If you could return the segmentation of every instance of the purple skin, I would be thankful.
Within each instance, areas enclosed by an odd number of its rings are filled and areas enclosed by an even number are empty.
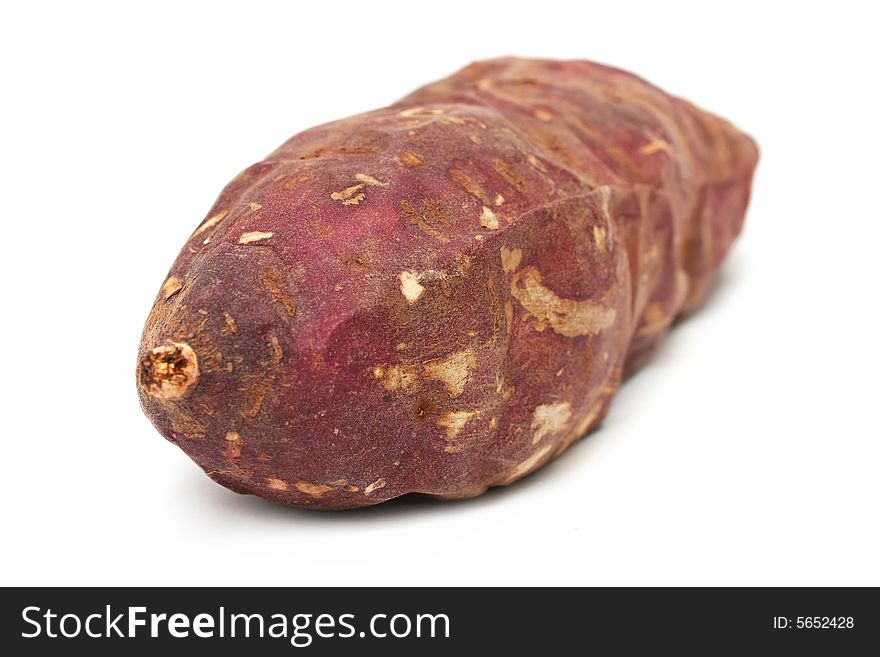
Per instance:
[[[307,508],[338,509],[373,505],[414,491],[442,498],[472,498],[492,486],[509,484],[554,459],[601,422],[624,375],[638,367],[678,315],[698,305],[742,224],[758,153],[754,142],[730,125],[624,71],[589,63],[507,59],[476,63],[388,108],[317,127],[299,134],[229,184],[175,261],[145,325],[136,372],[142,408],[161,434],[184,450],[212,479],[235,491]]]

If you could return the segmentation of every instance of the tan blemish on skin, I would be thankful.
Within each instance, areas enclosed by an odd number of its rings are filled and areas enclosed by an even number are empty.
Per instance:
[[[237,432],[228,432],[225,437],[226,442],[222,451],[224,458],[229,461],[234,461],[239,458],[243,447],[243,441]]]
[[[474,180],[461,170],[457,168],[452,168],[449,173],[453,180],[467,192],[478,199],[485,204],[490,204],[488,196],[479,183]]]
[[[444,110],[439,108],[433,108],[429,109],[422,107],[414,107],[401,111],[399,116],[406,117],[410,117],[420,115],[439,115],[444,113]]]
[[[445,243],[449,242],[449,238],[436,228],[429,223],[428,219],[434,220],[440,223],[446,223],[444,214],[440,211],[438,206],[433,202],[426,201],[422,203],[422,212],[418,211],[410,201],[405,199],[400,201],[400,207],[406,217],[410,223],[416,226],[426,234]]]
[[[446,439],[450,441],[455,440],[463,428],[471,418],[479,414],[477,411],[445,411],[437,420],[437,424],[446,430]],[[445,449],[446,452],[459,451],[461,447],[449,445]]]
[[[196,230],[193,234],[193,236],[197,236],[213,227],[225,218],[229,212],[228,210],[224,210],[210,217],[200,226]]]
[[[232,316],[228,312],[224,312],[224,316],[226,324],[229,329],[233,334],[237,333],[238,329],[237,324]]]
[[[489,424],[489,428],[494,430],[497,426],[497,419],[493,416],[490,420]]]
[[[478,135],[472,134],[473,135],[469,135],[469,139],[472,143],[476,144],[480,144],[481,143],[479,138]]]
[[[251,231],[243,234],[239,237],[238,244],[249,244],[254,242],[266,240],[274,236],[272,232],[256,231]]]
[[[170,276],[165,282],[162,287],[161,292],[163,300],[167,301],[171,297],[183,288],[183,283],[176,276]]]
[[[534,168],[538,170],[543,173],[547,173],[547,170],[543,163],[533,154],[528,154],[527,159],[528,163]]]
[[[361,201],[365,199],[365,195],[362,193],[356,193],[365,186],[365,183],[361,183],[347,188],[343,190],[331,193],[330,198],[336,201],[341,201],[345,205],[357,205]]]
[[[605,253],[607,249],[606,242],[607,234],[607,230],[604,226],[594,225],[593,228],[593,235],[595,243],[600,252]]]
[[[444,384],[450,397],[454,398],[460,395],[463,391],[470,378],[470,372],[476,365],[476,356],[471,350],[463,350],[454,353],[444,359],[431,360],[424,363],[424,378],[432,380],[438,380]]]
[[[503,196],[500,193],[496,195],[495,200],[495,205],[499,207],[502,206],[505,200]]]
[[[383,478],[379,478],[364,488],[364,495],[369,496],[373,492],[382,488],[386,487],[386,482]]]
[[[259,203],[253,202],[249,202],[247,203],[248,209],[248,213],[252,213],[262,209],[264,207]]]
[[[651,141],[644,145],[639,150],[640,154],[648,156],[661,151],[672,154],[672,148],[670,144],[665,141],[658,138],[653,138]]]
[[[642,326],[638,332],[638,336],[649,335],[658,332],[666,328],[669,322],[667,317],[659,303],[651,303],[645,308],[642,318]]]
[[[556,333],[569,337],[595,334],[605,329],[613,323],[616,317],[616,310],[601,305],[589,300],[581,301],[561,298],[543,284],[540,272],[533,267],[528,267],[514,275],[511,281],[511,293],[529,313],[538,320],[537,330],[543,330],[548,323]]]
[[[526,188],[525,183],[515,170],[511,166],[499,159],[494,159],[494,167],[498,173],[502,175],[508,183],[520,192],[524,192]]]
[[[410,151],[405,151],[399,155],[399,159],[401,163],[408,167],[416,167],[421,166],[423,162],[423,158],[416,154]]]
[[[327,485],[314,483],[306,481],[300,480],[294,483],[294,487],[299,491],[306,494],[315,499],[319,499],[326,493],[332,489],[332,487]]]
[[[265,289],[269,292],[273,302],[282,305],[289,316],[294,316],[296,313],[296,305],[293,299],[284,291],[282,275],[276,269],[266,268],[260,272],[260,281]]]
[[[278,339],[276,336],[272,335],[270,338],[270,345],[272,349],[272,363],[277,366],[281,361],[283,357],[283,352]]]
[[[357,180],[370,186],[386,187],[389,186],[389,182],[383,182],[378,180],[372,176],[367,174],[359,173],[354,176],[356,180]]]
[[[591,406],[585,415],[581,418],[573,429],[568,434],[556,452],[560,454],[573,444],[577,440],[584,436],[591,427],[601,412],[603,405],[603,400],[599,399]]]
[[[512,250],[502,246],[500,249],[500,254],[503,271],[506,273],[514,273],[520,264],[522,257],[522,250],[517,248],[513,249]]]
[[[554,119],[554,115],[550,112],[543,108],[535,109],[533,113],[536,118],[544,122],[549,122]]]
[[[287,491],[289,487],[288,483],[285,481],[275,477],[268,477],[264,480],[270,489],[281,491]]]
[[[490,230],[497,230],[499,227],[499,222],[494,212],[488,207],[484,205],[481,212],[480,221],[481,226]]]
[[[560,402],[558,403],[541,405],[535,408],[533,415],[533,419],[530,428],[534,430],[532,441],[534,445],[539,442],[548,435],[552,435],[560,432],[564,429],[571,416],[571,407],[569,402]]]
[[[610,203],[612,192],[610,186],[602,186],[595,189],[600,196],[602,203],[602,211],[607,221],[611,222]]]
[[[510,474],[506,480],[509,483],[527,474],[532,471],[552,448],[553,444],[547,444],[513,468]]]
[[[425,287],[420,284],[420,277],[418,273],[413,271],[404,271],[399,274],[400,284],[400,291],[410,305],[417,303],[424,295],[426,291]]]
[[[478,241],[482,241],[484,238],[484,236],[480,234],[478,234],[474,236],[474,240]]]
[[[159,399],[177,400],[183,398],[198,383],[200,375],[198,360],[195,353],[188,344],[181,342],[168,342],[167,344],[154,348],[146,352],[138,366],[138,382],[143,392]]]
[[[387,390],[392,391],[400,390],[406,392],[415,387],[418,380],[419,364],[399,364],[387,366],[383,368],[377,366],[373,371],[374,376],[376,376],[376,370],[382,370],[382,376],[375,377],[382,380],[383,387]]]

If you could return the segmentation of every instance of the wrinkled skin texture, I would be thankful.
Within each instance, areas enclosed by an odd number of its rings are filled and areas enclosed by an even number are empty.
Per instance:
[[[679,314],[699,305],[743,221],[758,151],[752,141],[727,123],[624,72],[592,63],[501,59],[477,63],[384,109],[317,127],[297,135],[228,185],[176,260],[146,322],[137,369],[141,404],[157,429],[225,487],[295,506],[329,509],[372,505],[411,492],[461,499],[515,481],[558,456],[601,422],[623,377],[642,362]]]

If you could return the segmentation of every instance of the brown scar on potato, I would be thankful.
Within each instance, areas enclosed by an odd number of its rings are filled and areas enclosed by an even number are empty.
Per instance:
[[[425,362],[423,366],[424,372],[424,378],[439,381],[445,385],[451,398],[461,395],[470,378],[470,372],[476,365],[476,356],[471,350],[460,350],[443,359],[436,359]]]
[[[409,200],[404,199],[400,201],[400,206],[402,211],[409,222],[417,227],[426,234],[442,242],[448,243],[450,239],[437,228],[430,223],[437,222],[444,224],[448,222],[436,202],[426,199],[422,204],[421,211],[417,210]]]
[[[567,435],[560,445],[556,453],[560,454],[570,447],[572,444],[585,435],[592,426],[598,417],[604,405],[604,399],[600,398],[593,403],[588,410]]]
[[[314,483],[302,480],[294,482],[294,488],[300,492],[306,494],[315,499],[320,499],[325,494],[333,488],[327,485]]]
[[[166,301],[179,292],[183,288],[183,284],[180,279],[174,276],[170,276],[165,282],[162,287],[161,293],[164,301]]]
[[[330,198],[336,201],[341,201],[343,205],[357,205],[361,201],[365,199],[365,193],[356,193],[365,186],[365,183],[361,183],[349,187],[343,190],[331,193]]]
[[[525,192],[526,188],[525,182],[511,166],[499,159],[494,159],[494,166],[497,172],[512,186],[520,192]]]
[[[295,302],[284,290],[282,274],[276,270],[271,268],[264,268],[260,273],[260,281],[262,285],[269,293],[274,303],[281,305],[289,316],[295,316],[296,312],[296,306]]]
[[[401,163],[408,167],[417,167],[422,165],[423,161],[422,157],[410,151],[403,151],[398,157]]]
[[[542,284],[542,278],[539,271],[533,267],[529,267],[513,275],[511,282],[511,293],[529,313],[538,320],[537,330],[543,330],[545,324],[549,324],[556,333],[569,337],[584,335],[593,335],[609,327],[616,319],[616,310],[596,303],[590,300],[581,301],[561,298]]]
[[[364,495],[368,496],[375,491],[385,487],[386,485],[386,480],[383,478],[379,478],[368,485],[364,489]]]
[[[499,227],[499,222],[494,212],[488,206],[482,206],[482,209],[480,217],[480,222],[481,226],[490,230],[497,230]]]
[[[453,441],[457,438],[463,428],[471,418],[479,415],[479,411],[446,411],[435,421],[438,425],[446,430],[446,441]],[[460,451],[461,445],[451,444],[443,448],[447,453],[451,453]]]
[[[267,477],[265,480],[266,485],[270,488],[274,490],[283,491],[287,491],[290,485],[285,481],[276,477]]]
[[[512,249],[502,246],[500,249],[500,255],[502,264],[502,268],[505,273],[514,273],[519,266],[523,254],[521,249],[517,248]]]
[[[426,289],[420,284],[420,276],[417,272],[409,271],[402,271],[399,275],[401,293],[409,304],[415,304],[424,296]]]
[[[507,476],[503,482],[510,483],[524,476],[535,469],[544,457],[549,453],[553,446],[552,444],[547,444],[539,449],[530,456],[515,466]]]
[[[420,368],[418,364],[394,364],[396,365],[379,366],[373,367],[373,376],[377,379],[381,379],[383,387],[387,390],[392,391],[402,391],[407,392],[415,388],[418,381]]]
[[[238,239],[238,243],[244,245],[267,240],[273,237],[273,232],[257,231],[251,231],[242,234]]]
[[[229,213],[228,209],[215,214],[203,222],[196,230],[193,234],[193,237],[199,235],[213,227],[223,220]]]
[[[231,314],[227,312],[224,312],[224,316],[226,324],[230,332],[237,333],[238,329],[237,324]]]
[[[223,457],[227,460],[233,462],[240,457],[243,446],[243,441],[237,432],[228,432],[225,436],[225,443],[222,450]]]
[[[533,413],[533,419],[530,427],[534,432],[532,440],[533,444],[537,443],[547,436],[561,432],[566,426],[571,416],[571,405],[568,401],[550,404],[543,404],[536,407]]]
[[[673,151],[671,145],[662,139],[654,138],[651,141],[640,147],[639,152],[643,155],[651,155],[658,152],[665,152],[671,154]]]
[[[452,179],[467,192],[478,199],[484,204],[488,205],[490,202],[488,196],[480,184],[474,180],[459,168],[452,168],[449,172]]]

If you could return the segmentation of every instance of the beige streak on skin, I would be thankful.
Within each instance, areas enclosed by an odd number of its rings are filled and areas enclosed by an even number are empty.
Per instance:
[[[476,411],[446,411],[437,420],[437,424],[446,430],[446,438],[449,442],[455,440],[469,420],[480,413]],[[454,445],[447,445],[444,451],[451,453],[460,451],[460,446]]]
[[[267,477],[265,481],[268,487],[274,490],[283,491],[287,491],[289,487],[288,483],[283,480],[275,477]]]
[[[585,435],[592,426],[598,417],[602,409],[604,403],[603,399],[598,399],[589,409],[572,430],[566,436],[556,453],[560,454],[570,447],[572,444]]]
[[[322,484],[318,484],[301,480],[294,483],[294,488],[303,493],[306,494],[315,499],[319,499],[326,493],[332,489],[333,487]]]
[[[225,218],[229,212],[228,210],[224,210],[207,219],[202,225],[197,228],[193,235],[193,236],[197,236],[213,227]]]
[[[530,428],[534,430],[532,441],[535,445],[546,437],[556,434],[564,430],[571,416],[571,407],[569,402],[562,402],[558,403],[540,405],[534,409],[532,424]]]
[[[672,148],[669,143],[657,138],[655,138],[641,147],[638,151],[643,155],[648,156],[661,151],[672,155]]]
[[[547,323],[558,334],[568,337],[574,337],[582,335],[593,335],[609,327],[616,319],[616,310],[601,305],[589,300],[581,301],[561,298],[543,284],[540,272],[532,266],[514,274],[511,283],[511,295],[519,301],[523,308],[538,320],[537,330],[543,331]]]
[[[164,300],[167,300],[182,289],[183,285],[181,280],[174,276],[170,276],[165,282],[162,287],[161,293]]]
[[[506,479],[504,483],[511,483],[532,471],[552,448],[553,444],[547,444],[538,450],[533,454],[515,466]]]
[[[359,173],[354,176],[356,180],[370,186],[387,187],[390,183],[380,181],[374,177],[367,174]]]
[[[453,398],[461,395],[470,377],[470,372],[476,365],[476,358],[473,352],[469,350],[463,350],[452,354],[444,359],[438,359],[425,362],[423,366],[424,378],[441,382],[446,386],[448,394]]]
[[[251,231],[243,234],[239,237],[238,243],[244,245],[260,241],[268,240],[275,235],[271,232],[257,231]]]
[[[368,496],[375,491],[383,488],[386,486],[386,482],[384,478],[379,478],[364,488],[364,495]]]
[[[594,225],[593,228],[593,233],[594,241],[599,251],[604,254],[607,249],[606,241],[607,235],[607,230],[604,226]]]

